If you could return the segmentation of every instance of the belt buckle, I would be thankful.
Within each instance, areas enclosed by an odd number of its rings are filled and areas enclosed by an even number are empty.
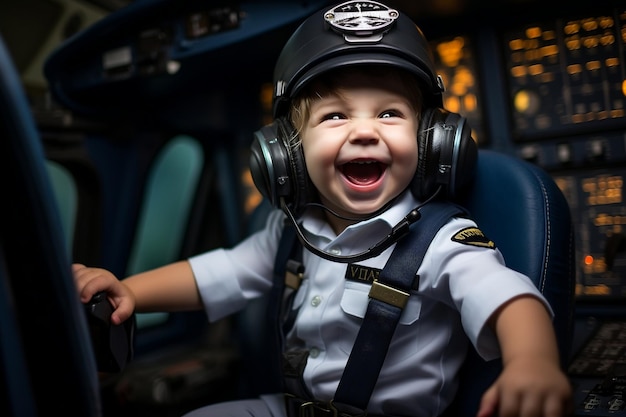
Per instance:
[[[339,417],[338,411],[332,404],[310,401],[308,401],[301,404],[299,408],[299,417]]]

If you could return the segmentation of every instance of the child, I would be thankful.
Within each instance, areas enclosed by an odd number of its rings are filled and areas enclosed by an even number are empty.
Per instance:
[[[351,1],[309,17],[288,41],[275,68],[274,124],[256,133],[251,169],[259,190],[278,208],[269,215],[265,228],[231,249],[219,249],[118,281],[109,271],[76,264],[73,269],[81,300],[86,303],[97,291],[106,291],[115,308],[111,319],[117,325],[136,311],[174,311],[204,309],[212,322],[242,309],[248,301],[272,291],[274,262],[286,217],[293,221],[306,248],[301,255],[304,277],[289,310],[297,315],[285,334],[285,351],[304,352],[298,359],[300,388],[262,398],[211,405],[192,412],[188,416],[216,416],[295,417],[300,408],[314,401],[317,406],[306,408],[307,415],[361,415],[362,411],[332,403],[364,316],[372,283],[347,279],[349,268],[376,274],[387,262],[398,239],[392,231],[415,209],[442,197],[455,197],[470,176],[475,157],[474,144],[460,118],[441,109],[442,84],[433,71],[426,40],[409,18],[381,4],[368,1]],[[457,372],[464,358],[469,340],[486,360],[502,355],[503,372],[483,397],[477,416],[562,416],[572,411],[570,384],[560,368],[549,305],[528,278],[506,267],[498,249],[478,231],[473,220],[460,216],[445,223],[434,238],[418,271],[419,284],[406,303],[367,409],[369,416],[441,416],[455,396]],[[450,131],[454,137],[454,151],[432,149]],[[453,237],[471,227],[478,239],[469,243]],[[449,165],[431,161],[449,153],[457,155]]]

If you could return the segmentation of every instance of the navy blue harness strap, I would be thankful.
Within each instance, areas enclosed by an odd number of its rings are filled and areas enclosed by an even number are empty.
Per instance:
[[[273,323],[273,334],[272,345],[270,351],[274,353],[274,357],[270,359],[274,362],[275,369],[281,369],[282,355],[284,344],[284,337],[283,324],[281,318],[284,314],[284,298],[286,289],[285,280],[285,276],[288,261],[293,258],[300,259],[302,250],[297,240],[295,228],[292,224],[286,222],[283,228],[275,260],[274,269],[273,287],[269,297],[267,311],[269,323]]]
[[[345,404],[365,411],[385,358],[394,332],[400,318],[404,306],[411,292],[416,286],[414,281],[417,277],[417,271],[428,247],[437,232],[451,217],[468,213],[462,207],[446,202],[431,202],[420,209],[421,219],[411,226],[410,233],[399,241],[378,278],[372,286],[367,311],[345,368],[333,401],[338,408]]]

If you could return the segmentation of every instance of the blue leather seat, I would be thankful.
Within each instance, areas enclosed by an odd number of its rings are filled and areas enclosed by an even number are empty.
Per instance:
[[[70,258],[63,235],[61,217],[56,206],[39,135],[20,79],[1,36],[0,39],[0,153],[2,172],[0,183],[4,198],[0,213],[0,313],[0,416],[30,416],[59,415],[88,417],[101,415],[100,393],[95,361],[84,313],[76,292],[71,274]]]
[[[550,175],[539,167],[515,157],[500,152],[480,149],[476,177],[459,202],[468,208],[481,229],[500,249],[510,267],[529,276],[551,304],[555,314],[554,325],[564,371],[572,341],[573,325],[575,276],[574,263],[574,236],[569,206],[564,196]],[[500,360],[485,362],[471,347],[461,373],[460,389],[449,415],[456,417],[474,417],[483,393],[501,371]],[[277,387],[273,370],[260,370],[260,365],[247,358],[246,363],[247,375],[255,373],[264,379],[250,385],[264,387],[266,392]],[[251,331],[254,336],[244,338],[255,345],[244,353],[265,352],[261,343],[263,337],[257,326]],[[251,231],[262,227],[262,220],[269,210],[269,205],[264,202],[250,220]],[[258,317],[262,302],[257,301],[250,306],[256,312],[243,314],[243,331],[247,331],[246,321],[253,317]]]

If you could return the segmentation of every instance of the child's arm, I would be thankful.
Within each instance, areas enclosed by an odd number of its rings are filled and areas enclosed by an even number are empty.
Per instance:
[[[130,317],[135,310],[142,312],[161,311],[174,311],[195,310],[203,308],[190,265],[187,261],[180,261],[152,270],[137,274],[120,281],[109,271],[99,268],[90,268],[80,264],[73,264],[73,270],[74,278],[81,302],[88,302],[94,294],[104,290],[115,309],[111,317],[113,323],[118,324]]]
[[[534,297],[522,296],[511,301],[497,311],[491,319],[491,323],[495,328],[502,352],[503,372],[483,396],[477,417],[489,417],[493,416],[506,417],[520,416],[561,417],[569,415],[573,412],[572,395],[570,383],[560,367],[556,340],[550,318],[543,304]]]

